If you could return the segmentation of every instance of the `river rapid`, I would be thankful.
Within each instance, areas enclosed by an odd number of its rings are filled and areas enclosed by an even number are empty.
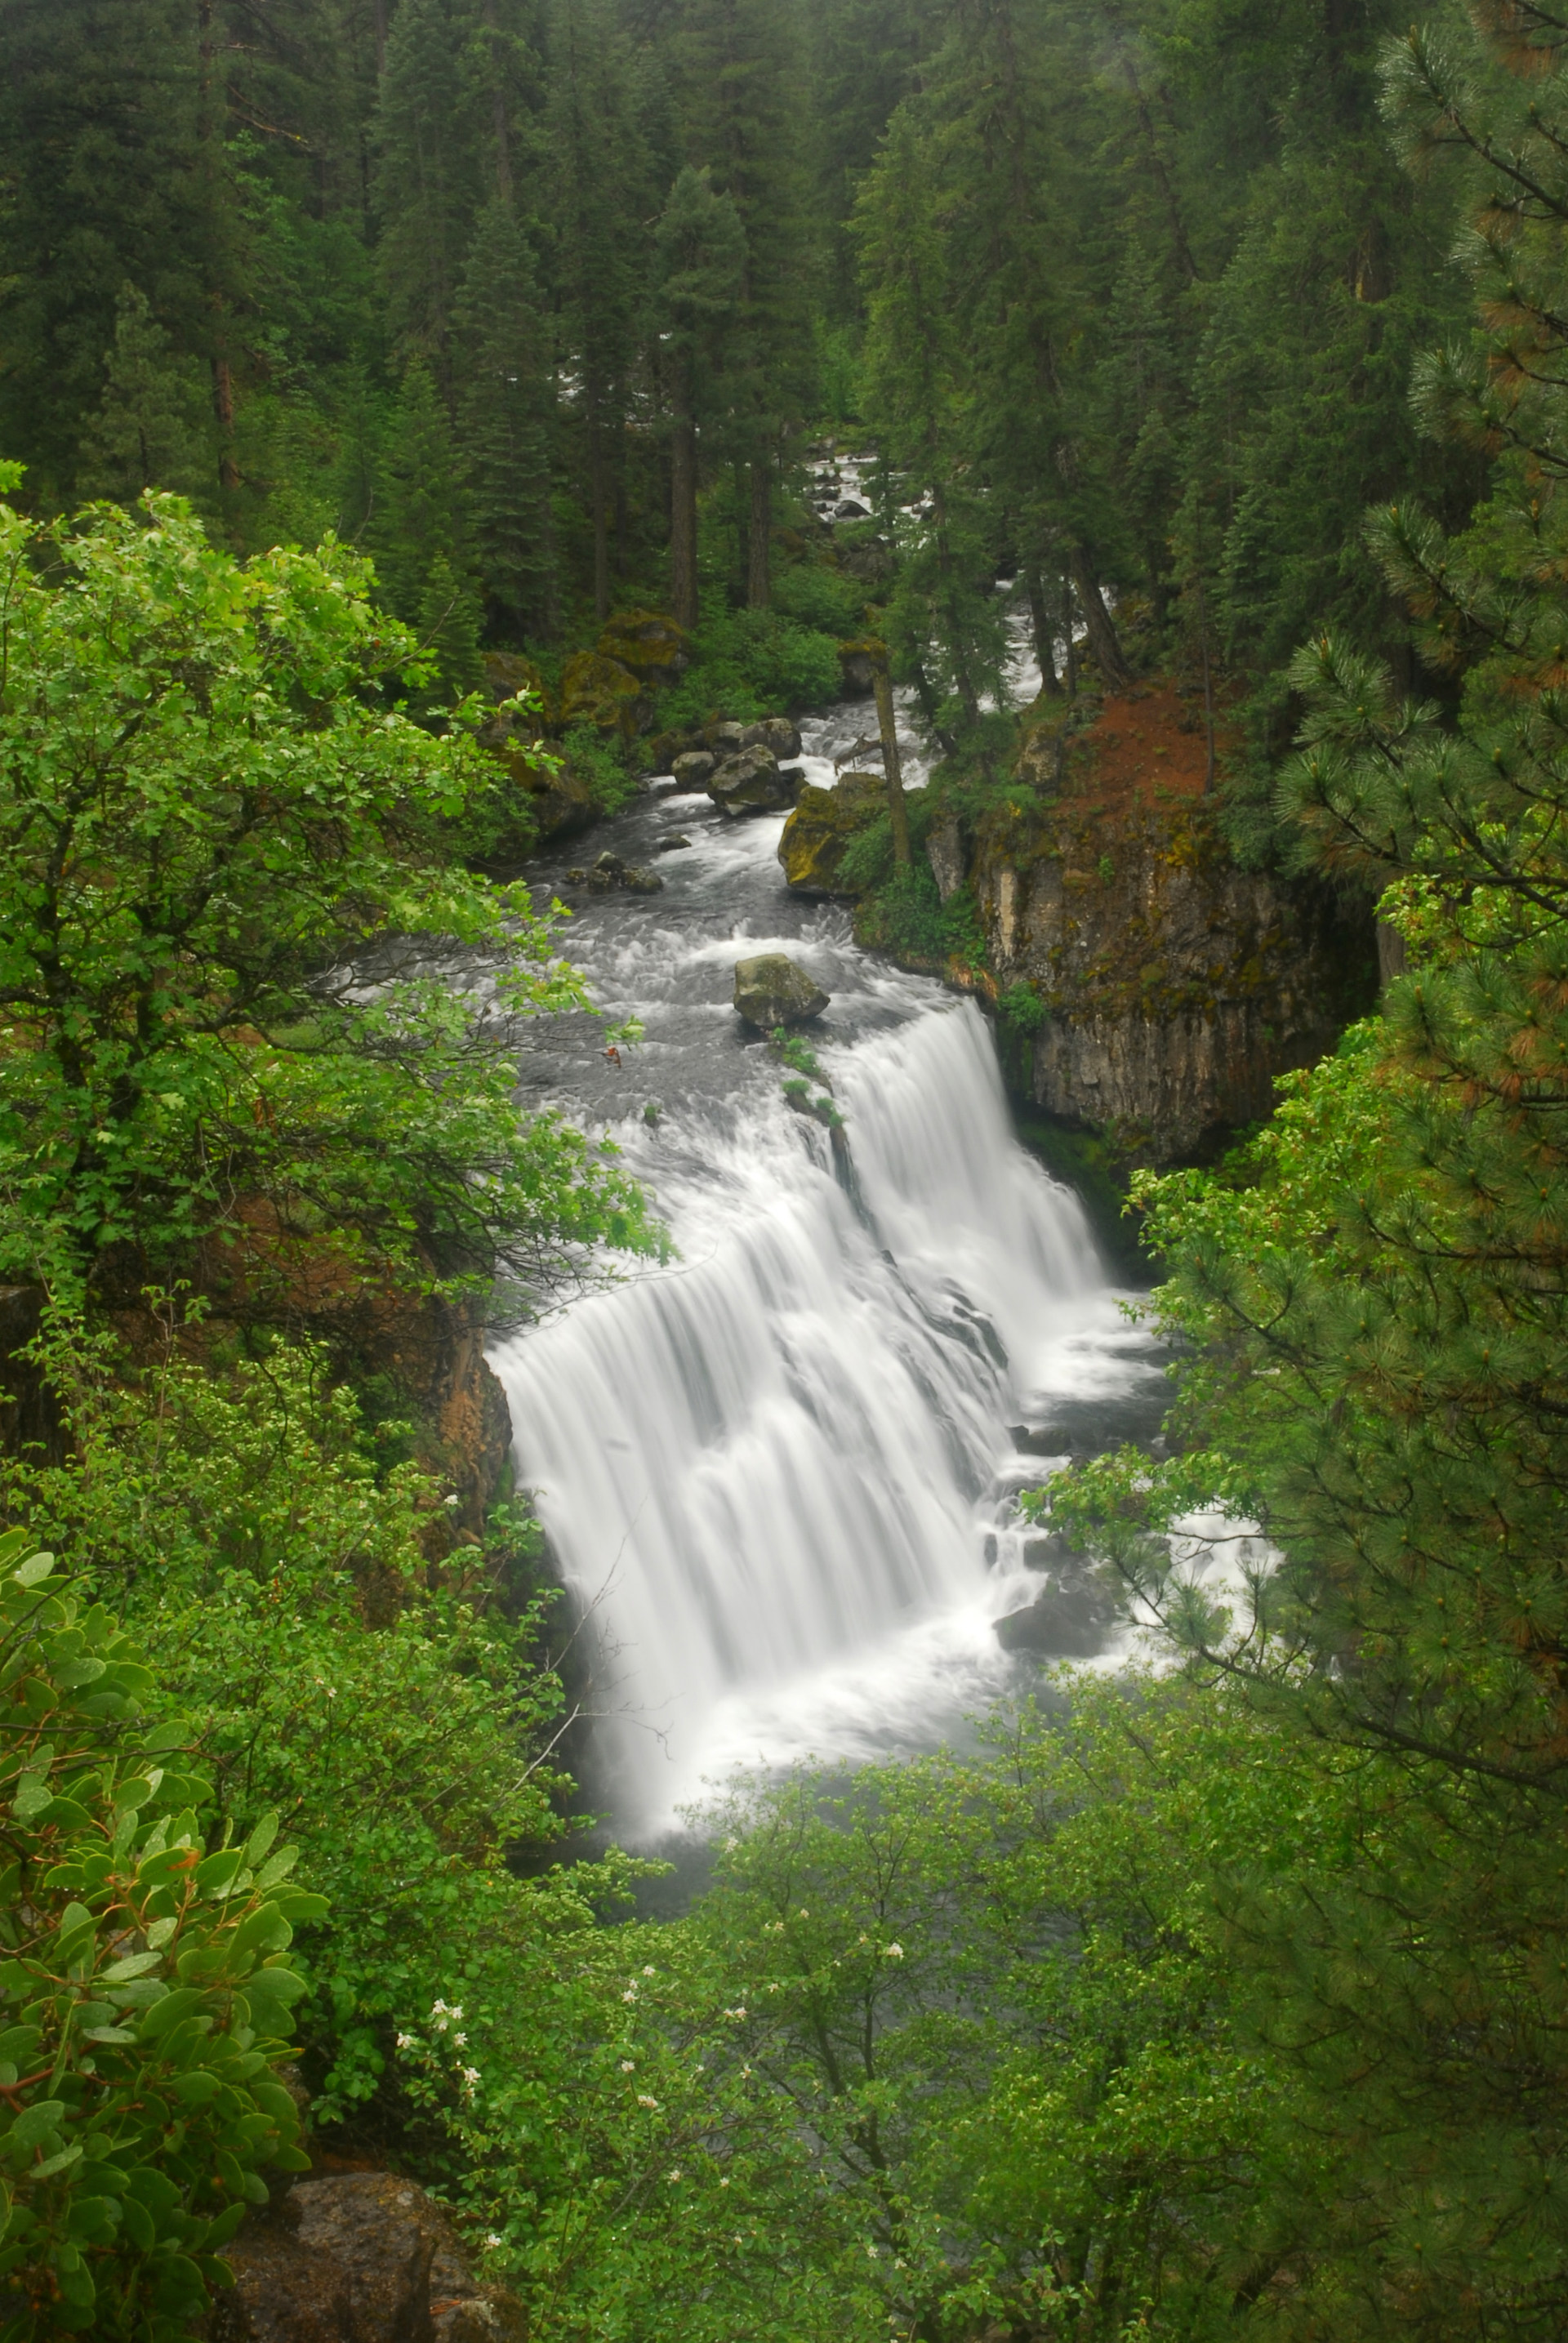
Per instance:
[[[577,851],[583,860],[608,848],[662,876],[658,895],[586,897],[565,881],[568,852],[532,871],[541,904],[557,890],[580,904],[565,942],[604,1013],[641,1019],[646,1036],[616,1064],[588,1017],[555,1018],[530,1028],[523,1094],[614,1139],[670,1231],[679,1257],[666,1267],[633,1263],[609,1290],[582,1295],[491,1353],[511,1405],[518,1479],[532,1495],[578,1612],[593,1684],[587,1790],[628,1842],[650,1844],[737,1767],[775,1769],[807,1757],[856,1759],[949,1741],[1029,1665],[1002,1653],[992,1623],[1038,1591],[1012,1499],[1069,1453],[1155,1430],[1166,1389],[1150,1339],[1125,1321],[1077,1196],[1048,1177],[1013,1137],[990,1028],[972,1002],[859,950],[844,909],[791,896],[777,860],[782,814],[735,820],[660,781]],[[832,997],[809,1035],[843,1113],[849,1161],[784,1099],[779,1062],[731,1007],[734,961],[772,949],[791,953]],[[865,703],[847,703],[802,724],[807,779],[823,785],[868,721]]]

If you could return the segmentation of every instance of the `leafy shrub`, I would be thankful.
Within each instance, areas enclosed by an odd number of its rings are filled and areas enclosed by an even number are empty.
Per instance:
[[[0,1782],[8,1815],[0,1896],[0,1990],[9,2022],[0,2033],[0,2274],[8,2343],[67,2332],[173,2343],[229,2276],[219,2249],[267,2190],[258,2167],[304,2167],[295,2103],[269,2069],[287,2054],[291,2007],[306,1986],[287,1955],[294,1920],[321,1918],[326,1902],[286,1885],[295,1849],[275,1849],[276,1817],[263,1815],[244,1840],[225,1832],[209,1853],[203,1828],[211,1790],[178,1765],[185,1735],[176,1723],[148,1732],[142,1718],[156,1680],[108,1611],[49,1584],[55,1562],[18,1529],[0,1538]]]
[[[173,1354],[133,1377],[120,1354],[66,1333],[51,1345],[51,1377],[66,1393],[76,1463],[58,1469],[6,1465],[0,1489],[9,1516],[93,1554],[97,1589],[123,1614],[159,1677],[148,1704],[176,1712],[207,1775],[218,1821],[242,1838],[271,1805],[295,1815],[303,1880],[330,1897],[331,1918],[310,1932],[311,1995],[301,2012],[307,2066],[322,2120],[342,2120],[384,2094],[393,2038],[453,1987],[464,1929],[521,1927],[518,1885],[505,1874],[504,1849],[553,1837],[552,1775],[538,1756],[559,1722],[561,1686],[538,1654],[542,1605],[532,1594],[520,1524],[503,1519],[485,1546],[452,1543],[437,1483],[411,1462],[377,1475],[353,1394],[329,1384],[318,1353],[278,1343],[220,1378]]]
[[[698,725],[719,714],[745,722],[829,702],[839,695],[839,674],[836,638],[802,624],[781,609],[734,610],[710,604],[692,643],[692,663],[678,683],[660,699],[660,719],[670,729]]]
[[[618,739],[587,723],[570,727],[563,736],[562,747],[569,765],[587,780],[596,805],[608,815],[618,811],[637,795],[637,781],[628,771]]]
[[[865,584],[825,565],[801,562],[782,570],[773,584],[774,608],[799,624],[839,639],[864,632],[866,591]]]
[[[998,1015],[1005,1023],[1021,1034],[1031,1035],[1037,1032],[1046,1021],[1049,1012],[1036,988],[1028,982],[1020,982],[1002,990],[998,996],[996,1005]]]

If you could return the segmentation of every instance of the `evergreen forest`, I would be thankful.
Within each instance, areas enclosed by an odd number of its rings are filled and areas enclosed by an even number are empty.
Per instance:
[[[0,2342],[216,2343],[246,2237],[323,2159],[406,2174],[449,2207],[493,2296],[488,2333],[580,2343],[1556,2343],[1568,2315],[1568,18],[1524,1],[1180,0],[4,0],[0,42]],[[528,1492],[480,1461],[506,1435],[466,1411],[484,1338],[673,1257],[669,1231],[613,1144],[518,1093],[538,1020],[598,1019],[595,1052],[636,1051],[638,1022],[602,1010],[526,874],[547,839],[628,807],[681,738],[823,707],[860,664],[900,688],[934,777],[856,836],[860,940],[987,995],[977,909],[926,866],[944,809],[973,836],[1068,785],[1073,746],[1106,699],[1168,685],[1200,728],[1205,818],[1238,872],[1329,897],[1382,959],[1376,1001],[1227,1149],[1124,1182],[1172,1386],[1164,1438],[1080,1460],[1020,1501],[1146,1626],[1136,1662],[1034,1672],[955,1749],[735,1777],[702,1813],[699,1891],[583,1826],[581,1654]],[[1189,1568],[1192,1521],[1246,1524],[1255,1561],[1221,1584]],[[855,458],[865,502],[824,513],[821,465]],[[990,985],[1005,1048],[1047,1011]],[[1029,710],[1004,683],[1023,639],[1040,677]]]

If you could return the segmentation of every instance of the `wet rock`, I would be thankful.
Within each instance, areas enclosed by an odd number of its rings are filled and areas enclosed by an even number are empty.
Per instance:
[[[709,796],[723,813],[733,818],[759,812],[777,810],[790,804],[799,785],[799,772],[788,776],[781,770],[771,749],[759,745],[747,748],[723,760],[717,768],[706,786]]]
[[[870,508],[859,499],[847,495],[839,500],[834,509],[833,518],[837,520],[854,520],[870,518]]]
[[[671,767],[678,791],[694,791],[705,789],[716,768],[719,759],[711,750],[701,749],[686,752],[674,758]]]
[[[271,2210],[250,2220],[224,2252],[236,2283],[219,2296],[207,2322],[208,2343],[525,2343],[526,2321],[522,2306],[509,2293],[483,2284],[447,2213],[413,2182],[386,2172],[353,2172],[301,2181]]]
[[[842,690],[846,697],[853,699],[871,699],[875,691],[875,671],[869,656],[856,648],[846,647],[839,649],[840,676]]]
[[[734,1007],[747,1021],[763,1031],[806,1021],[819,1015],[829,1004],[830,998],[799,965],[783,954],[764,954],[736,963],[734,977]]]
[[[859,890],[841,882],[840,869],[845,850],[855,834],[873,820],[886,801],[886,785],[879,776],[853,773],[843,776],[830,790],[809,785],[801,789],[779,840],[779,856],[789,885],[799,892],[812,895],[853,897]]]
[[[647,894],[661,890],[664,883],[659,876],[626,861],[613,853],[607,851],[599,856],[586,875],[589,892],[601,893],[615,891]]]
[[[1091,1579],[1080,1578],[1050,1582],[1033,1603],[996,1621],[995,1633],[1004,1651],[1060,1658],[1090,1658],[1101,1654],[1115,1616],[1114,1606],[1106,1592]]]
[[[721,758],[730,756],[738,752],[742,746],[745,728],[738,722],[725,720],[714,722],[704,729],[703,739],[705,744]]]
[[[689,838],[682,834],[677,834],[656,843],[653,851],[657,854],[663,854],[683,850],[689,850],[692,842]]]

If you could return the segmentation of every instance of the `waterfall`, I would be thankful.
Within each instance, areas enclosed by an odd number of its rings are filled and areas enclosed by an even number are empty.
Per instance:
[[[824,1132],[789,1110],[772,1077],[687,1111],[654,1142],[628,1128],[633,1169],[650,1173],[681,1257],[665,1270],[643,1268],[503,1347],[494,1359],[511,1403],[518,1464],[594,1644],[608,1790],[619,1816],[648,1830],[729,1763],[931,1737],[932,1704],[953,1712],[1002,1666],[989,1624],[1000,1602],[983,1558],[983,1503],[1009,1447],[1005,1427],[1029,1391],[1075,1388],[1086,1342],[1104,1341],[1109,1299],[1081,1205],[1020,1151],[1010,1131],[990,1033],[975,1009],[929,988],[912,1018],[819,1052],[847,1121],[854,1192],[838,1179]]]

